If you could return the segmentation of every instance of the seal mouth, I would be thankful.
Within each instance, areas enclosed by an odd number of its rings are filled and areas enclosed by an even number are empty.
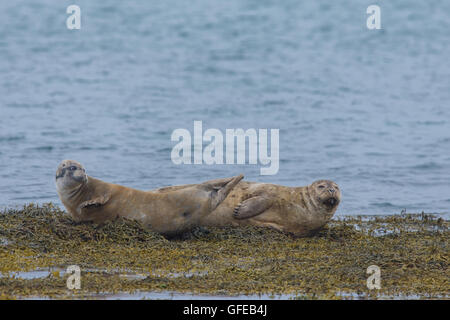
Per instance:
[[[323,201],[324,204],[330,207],[332,207],[336,206],[339,202],[339,200],[338,199],[334,197],[331,197]]]

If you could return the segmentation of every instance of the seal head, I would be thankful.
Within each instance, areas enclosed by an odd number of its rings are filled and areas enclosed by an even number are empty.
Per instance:
[[[325,207],[328,210],[332,210],[336,208],[340,202],[341,197],[341,193],[339,187],[335,182],[328,180],[319,180],[312,183],[308,188],[311,194],[315,195],[315,199],[320,205]]]
[[[88,178],[85,171],[84,167],[78,162],[73,160],[63,160],[59,165],[57,169],[55,178],[56,184],[58,191],[69,190],[79,187],[87,182]]]

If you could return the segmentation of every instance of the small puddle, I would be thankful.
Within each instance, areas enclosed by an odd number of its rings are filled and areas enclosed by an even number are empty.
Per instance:
[[[97,293],[80,296],[66,297],[64,298],[83,299],[114,300],[282,300],[305,299],[310,299],[309,297],[298,294],[261,294],[239,295],[213,295],[188,293],[165,291],[158,292],[144,291],[137,291],[133,293],[128,293],[124,292],[120,293]],[[435,298],[442,299],[447,297],[441,296],[437,296],[433,297],[425,295],[424,296],[414,295],[401,295],[394,295],[396,296],[379,295],[374,299],[383,300],[414,300],[428,298]],[[341,293],[337,295],[347,299],[359,300],[373,299],[375,298],[364,295],[359,295],[355,293]],[[58,297],[24,297],[24,299],[39,300],[43,300],[58,299]]]
[[[117,275],[121,278],[129,280],[141,280],[145,279],[150,276],[156,277],[175,278],[185,277],[188,278],[195,276],[202,276],[207,275],[207,272],[171,272],[173,273],[162,272],[142,273],[122,272],[118,270],[111,270],[111,271],[99,269],[86,269],[81,272],[98,273],[108,275]],[[0,278],[6,278],[4,277],[12,278],[29,280],[38,279],[42,279],[48,277],[56,272],[58,277],[62,277],[66,274],[66,270],[61,268],[54,268],[50,269],[38,269],[31,271],[13,271],[2,273],[0,273]]]
[[[120,293],[102,293],[86,295],[80,297],[74,296],[71,298],[78,299],[118,300],[284,300],[295,299],[296,295],[281,294],[277,295],[264,294],[242,295],[214,295],[200,294],[176,292],[164,291],[160,292],[142,291],[138,291],[133,293],[128,293],[124,292]],[[52,297],[54,298],[35,296],[33,297],[22,297],[26,300],[43,300],[58,299],[58,297]]]
[[[423,231],[436,232],[444,232],[448,231],[448,227],[432,224],[427,224],[422,215],[417,214],[412,216],[418,218],[422,217],[424,224],[418,224],[416,220],[414,220],[408,225],[403,225],[402,228],[396,227],[395,223],[379,221],[374,230],[372,225],[368,225],[369,222],[377,222],[377,219],[387,218],[390,216],[378,215],[380,216],[374,215],[358,216],[354,217],[350,216],[338,216],[334,217],[330,224],[332,225],[333,220],[347,222],[357,231],[365,233],[375,237],[379,237],[398,234],[402,232],[419,232]],[[426,218],[432,220],[438,220],[440,217],[430,216],[425,216]],[[358,222],[355,218],[360,220]]]
[[[134,293],[102,294],[98,296],[93,296],[93,298],[109,300],[140,300],[144,299],[151,300],[285,300],[292,299],[296,297],[296,295],[281,294],[281,295],[258,294],[250,295],[236,295],[232,296],[222,295],[209,295],[188,293],[172,292],[136,292]]]
[[[51,271],[45,270],[36,270],[34,271],[27,271],[29,272],[24,271],[4,273],[1,274],[0,277],[1,278],[5,277],[19,279],[30,280],[48,277],[51,273]]]

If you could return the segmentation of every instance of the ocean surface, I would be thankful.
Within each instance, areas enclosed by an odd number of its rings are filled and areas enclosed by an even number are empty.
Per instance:
[[[62,159],[76,159],[86,167],[88,174],[107,181],[145,190],[163,186],[197,182],[244,173],[247,180],[299,186],[324,178],[334,180],[340,185],[343,198],[336,214],[397,214],[402,211],[448,214],[450,210],[450,1],[384,1],[346,0],[284,1],[246,0],[162,1],[15,0],[0,2],[0,208],[21,206],[30,202],[42,203],[51,201],[61,205],[54,184],[56,167]],[[280,130],[280,163],[277,175],[260,176],[261,165],[175,165],[171,159],[171,133],[182,127],[193,133],[194,120],[203,121],[203,129],[262,128]],[[381,30],[370,30],[366,27],[367,7],[373,4],[381,6]],[[71,3],[81,7],[81,30],[68,30],[66,9]]]

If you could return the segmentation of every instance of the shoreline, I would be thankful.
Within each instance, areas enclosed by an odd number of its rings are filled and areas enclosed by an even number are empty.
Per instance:
[[[441,299],[450,297],[448,282],[448,260],[450,244],[449,220],[430,214],[404,214],[381,216],[338,216],[316,235],[308,238],[295,238],[270,229],[253,227],[198,228],[176,240],[168,240],[132,221],[119,220],[100,226],[88,223],[76,224],[64,211],[52,204],[40,206],[30,204],[21,209],[5,209],[0,212],[0,299],[45,299],[49,298],[66,299],[170,299],[178,296],[188,299],[203,297],[207,299],[248,299],[259,295],[265,299],[278,296],[288,299]],[[72,291],[67,289],[66,282],[69,275],[66,271],[68,265],[78,265],[81,270],[81,289]],[[367,268],[376,264],[381,270],[381,289],[367,289]]]
[[[340,211],[338,206],[338,211],[333,215],[332,220],[335,220],[343,218],[349,218],[362,216],[363,217],[377,217],[398,216],[402,214],[402,210],[398,210],[398,212],[391,211],[388,213],[377,212],[367,213],[360,213],[362,210],[352,213],[344,213]],[[45,206],[51,203],[55,208],[59,208],[60,210],[65,211],[64,205],[59,201],[50,201],[48,202],[27,202],[26,204],[20,203],[10,204],[6,204],[0,205],[0,214],[7,211],[12,210],[19,211],[31,204],[37,206]],[[446,220],[450,220],[450,211],[434,212],[422,210],[414,210],[406,214],[418,215],[422,214],[431,215],[435,216],[440,217]]]

